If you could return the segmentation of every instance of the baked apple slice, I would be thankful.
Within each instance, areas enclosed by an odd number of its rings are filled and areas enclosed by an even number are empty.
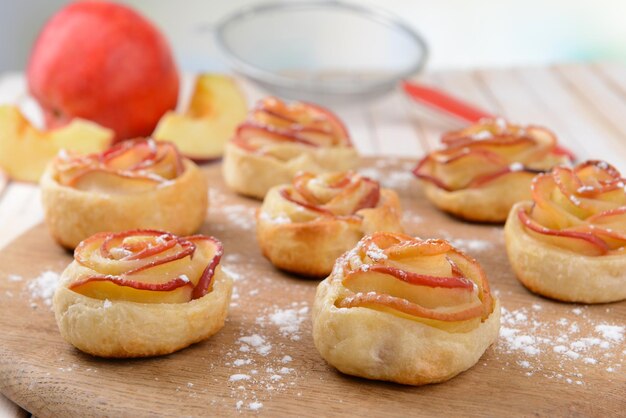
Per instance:
[[[245,119],[248,110],[245,98],[234,79],[225,75],[213,74],[201,74],[197,79],[189,107],[184,113],[169,112],[164,115],[159,122],[153,134],[155,139],[174,143],[184,155],[194,160],[203,161],[219,158],[223,153],[226,142],[234,135],[236,127]]]
[[[563,167],[555,167],[551,172],[536,177],[532,184],[533,206],[518,210],[518,217],[528,233],[538,240],[582,255],[591,256],[611,255],[621,250],[626,244],[626,192],[624,188],[626,181],[615,168],[602,161],[587,161],[573,168]]]
[[[135,230],[116,234],[106,233],[97,234],[82,242],[75,250],[75,260],[86,269],[87,273],[75,280],[68,286],[70,290],[95,299],[121,300],[144,303],[181,303],[200,298],[211,291],[213,275],[223,253],[222,244],[214,238],[199,235],[183,238],[159,231],[147,230]]]
[[[533,126],[523,126],[511,124],[500,118],[491,120],[485,120],[461,130],[444,134],[442,138],[442,148],[427,155],[418,164],[413,171],[416,177],[421,180],[426,195],[440,209],[467,220],[485,222],[504,222],[513,204],[530,198],[529,186],[535,175],[546,171],[557,165],[567,163],[569,158],[558,150],[556,137],[546,129]]]
[[[35,128],[24,116],[17,107],[9,105],[0,105],[0,165],[10,177],[16,180],[34,182],[38,181],[49,161],[62,149],[81,154],[95,153],[103,151],[111,145],[114,137],[114,132],[95,123],[80,119],[74,119],[67,125],[60,128],[44,131]]]
[[[337,262],[335,269],[341,269],[343,291],[335,303],[338,308],[355,308],[360,307],[382,311],[451,332],[467,332],[479,326],[493,311],[494,305],[484,273],[476,261],[458,251],[443,240],[418,240],[405,235],[380,232],[362,239],[354,250],[350,251]]]
[[[55,317],[63,338],[77,348],[89,354],[110,358],[144,357],[168,354],[209,338],[224,326],[232,293],[233,279],[219,267],[223,252],[222,244],[213,237],[198,235],[182,237],[158,230],[132,230],[116,233],[98,233],[82,241],[76,248],[73,262],[63,271],[53,298]]]

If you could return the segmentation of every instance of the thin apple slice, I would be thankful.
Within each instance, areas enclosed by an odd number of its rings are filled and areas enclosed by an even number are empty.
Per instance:
[[[376,207],[380,199],[380,187],[378,183],[370,179],[361,177],[354,174],[350,183],[346,184],[343,188],[335,187],[329,187],[327,188],[335,192],[335,196],[324,204],[326,208],[336,215],[341,216],[347,216],[352,215],[362,209],[371,208]]]
[[[349,134],[345,126],[337,116],[326,108],[310,103],[300,102],[286,103],[274,97],[267,97],[258,103],[252,115],[252,119],[265,125],[268,122],[279,122],[275,124],[269,123],[269,125],[277,127],[284,127],[290,130],[305,134],[316,134],[325,136],[319,140],[326,142],[322,146],[328,146],[339,145],[350,146],[350,141]],[[270,114],[271,118],[267,117]]]
[[[129,169],[144,161],[152,161],[156,158],[157,152],[157,147],[155,141],[143,140],[130,140],[118,143],[103,153],[99,160],[105,164],[109,168],[113,170],[120,170]]]
[[[560,229],[581,223],[580,219],[558,204],[564,205],[572,211],[577,211],[576,206],[571,203],[560,191],[556,185],[553,178],[549,173],[539,175],[534,178],[531,184],[531,194],[534,204],[532,211],[532,218],[539,224],[551,229]],[[552,200],[556,198],[559,202]]]
[[[406,274],[394,274],[394,270],[383,270],[376,266],[372,266],[368,271],[359,270],[348,273],[343,280],[343,286],[355,293],[363,293],[374,292],[380,294],[385,294],[399,298],[403,298],[412,303],[428,308],[457,306],[472,303],[481,304],[472,286],[466,286],[470,281],[453,277],[440,277],[419,275],[414,273]],[[453,282],[444,287],[440,285],[445,281]]]
[[[236,127],[245,120],[247,112],[247,104],[244,96],[233,78],[224,75],[214,74],[202,74],[197,78],[195,87],[189,107],[183,114],[172,112],[166,113],[159,122],[153,135],[158,140],[169,141],[175,144],[183,155],[196,160],[203,161],[215,159],[222,156],[226,142],[234,135]]]
[[[447,253],[447,257],[452,267],[454,274],[463,276],[473,281],[477,288],[479,297],[482,302],[483,312],[482,318],[485,319],[492,313],[494,302],[486,275],[478,262],[465,254],[455,249]]]
[[[197,250],[195,255],[202,259],[202,264],[207,264],[201,275],[193,291],[192,296],[193,299],[201,298],[212,290],[216,271],[223,255],[223,247],[220,241],[212,237],[208,237],[203,235],[197,235],[186,238],[188,241],[193,242],[196,246]]]
[[[581,232],[547,228],[537,222],[527,214],[526,210],[522,209],[518,212],[519,221],[526,227],[526,231],[537,239],[552,245],[584,255],[593,256],[603,255],[607,253],[609,249],[605,242],[590,232]]]
[[[240,140],[250,142],[258,141],[265,142],[291,142],[316,147],[321,146],[315,140],[303,137],[298,131],[296,131],[289,129],[283,129],[259,124],[255,122],[246,122],[237,127],[237,138]]]
[[[618,208],[596,214],[588,218],[587,221],[591,224],[607,228],[618,230],[624,229],[626,226],[626,205]]]
[[[85,120],[75,119],[65,126],[57,129],[45,131],[38,130],[24,117],[17,107],[9,105],[0,105],[0,167],[4,169],[10,177],[16,180],[34,182],[38,181],[48,162],[62,149],[82,154],[101,152],[109,147],[114,137],[114,131]]]
[[[146,283],[117,277],[105,276],[95,276],[80,280],[70,285],[70,290],[91,298],[103,300],[107,299],[112,300],[119,300],[142,303],[183,303],[192,300],[193,284],[184,278],[178,277],[165,283]]]
[[[134,174],[126,174],[123,172],[114,172],[103,169],[95,168],[86,171],[73,178],[69,183],[70,186],[78,190],[88,191],[106,194],[131,194],[142,193],[154,190],[161,183],[163,179],[159,177],[141,176]]]
[[[405,299],[383,294],[379,294],[373,293],[362,293],[341,299],[336,302],[336,306],[340,308],[349,308],[362,307],[385,312],[434,327],[451,332],[466,332],[476,328],[481,322],[482,304],[469,304],[454,308],[450,307],[434,309],[425,308],[409,302]]]
[[[159,284],[166,283],[177,277],[181,277],[191,282],[194,286],[198,283],[202,270],[196,270],[191,262],[191,256],[184,256],[186,257],[174,259],[168,262],[158,264],[139,269],[126,273],[127,278],[134,281],[149,284]]]
[[[451,155],[446,155],[434,153],[428,156],[418,164],[414,172],[417,177],[427,181],[432,181],[436,178],[435,184],[447,190],[455,190],[462,189],[468,186],[475,177],[499,171],[501,170],[503,166],[508,166],[507,162],[496,154],[479,149],[469,150],[461,152]]]
[[[98,233],[80,243],[75,250],[75,258],[78,263],[102,274],[111,275],[118,275],[140,271],[157,265],[173,261],[193,254],[196,246],[192,243],[161,231],[143,230],[139,231],[127,231],[119,233]]]

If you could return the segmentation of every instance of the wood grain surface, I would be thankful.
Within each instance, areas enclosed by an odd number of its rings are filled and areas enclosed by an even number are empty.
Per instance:
[[[231,194],[222,184],[219,163],[205,167],[211,186],[211,208],[201,232],[218,237],[226,245],[223,266],[235,276],[236,291],[225,328],[206,342],[200,343],[172,355],[150,359],[117,361],[97,359],[83,354],[61,340],[50,307],[30,294],[29,284],[45,270],[60,272],[71,260],[71,255],[53,243],[43,225],[37,225],[0,251],[0,392],[39,418],[69,416],[227,416],[247,414],[278,416],[618,416],[624,412],[626,379],[622,364],[625,353],[623,341],[612,341],[608,348],[590,347],[583,355],[597,359],[595,365],[572,359],[543,345],[538,353],[529,354],[510,345],[504,337],[488,350],[476,366],[446,383],[421,387],[410,387],[349,377],[337,372],[322,360],[311,341],[310,311],[317,282],[294,277],[275,270],[261,255],[256,243],[253,215],[260,203]],[[366,159],[362,172],[381,178],[384,185],[395,187],[402,199],[406,232],[417,236],[452,238],[481,262],[510,319],[512,314],[517,332],[538,333],[558,341],[561,324],[576,324],[578,336],[593,335],[596,324],[626,324],[626,302],[587,307],[550,301],[531,294],[518,283],[508,265],[500,226],[462,223],[435,210],[425,199],[409,171],[414,161],[395,159]],[[303,322],[289,330],[272,320],[272,314],[289,312]],[[264,338],[261,347],[245,338],[255,335]]]

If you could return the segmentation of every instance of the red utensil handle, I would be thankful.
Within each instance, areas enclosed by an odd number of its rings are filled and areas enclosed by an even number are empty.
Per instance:
[[[428,106],[449,114],[470,123],[476,123],[485,118],[495,118],[496,116],[465,102],[451,96],[437,89],[409,81],[402,81],[402,89],[413,99]],[[556,145],[555,153],[567,156],[570,160],[575,161],[576,157],[570,150],[560,145]]]
[[[471,123],[475,123],[484,118],[494,118],[494,115],[451,96],[439,90],[412,82],[406,81],[402,81],[402,87],[407,94],[415,100],[434,108]]]

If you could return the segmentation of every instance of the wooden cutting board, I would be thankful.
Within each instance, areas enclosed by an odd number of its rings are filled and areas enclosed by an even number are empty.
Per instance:
[[[455,242],[481,262],[504,308],[502,335],[475,367],[446,383],[421,387],[411,387],[344,376],[327,365],[317,353],[311,337],[310,312],[317,282],[294,277],[275,270],[261,255],[256,243],[253,214],[260,203],[230,193],[222,182],[218,163],[205,168],[211,182],[211,208],[201,232],[218,237],[225,245],[223,264],[236,278],[236,291],[225,328],[209,340],[168,356],[138,360],[103,360],[84,355],[60,339],[51,308],[32,294],[29,285],[45,270],[60,272],[71,260],[71,256],[52,242],[43,224],[33,228],[0,252],[0,392],[40,418],[60,416],[228,416],[244,413],[278,416],[573,416],[618,416],[626,409],[625,347],[622,326],[626,324],[626,302],[595,306],[556,303],[531,294],[518,283],[508,265],[500,226],[463,223],[437,211],[425,199],[410,172],[413,162],[397,159],[365,160],[364,173],[379,177],[385,185],[396,188],[402,198],[406,231],[417,236],[456,238]]]

